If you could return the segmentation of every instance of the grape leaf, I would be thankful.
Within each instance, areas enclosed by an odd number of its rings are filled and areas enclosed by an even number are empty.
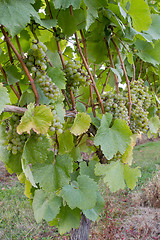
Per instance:
[[[35,101],[35,97],[34,93],[32,89],[28,89],[22,93],[19,103],[20,106],[22,107],[26,105],[29,105],[30,103]]]
[[[129,165],[127,164],[125,165],[124,166],[124,178],[128,187],[132,190],[133,190],[136,185],[137,180],[138,182],[138,177],[141,177],[141,172],[138,167],[134,168],[134,169],[129,167]]]
[[[70,14],[70,10],[68,9],[64,10],[61,10],[58,17],[58,24],[62,29],[63,33],[68,37],[73,35],[77,29],[77,25],[76,18]]]
[[[27,198],[31,199],[31,191],[32,185],[29,180],[26,179],[25,182],[25,189],[24,194]]]
[[[11,34],[13,36],[14,36],[19,33],[19,32],[25,28],[26,24],[30,22],[30,18],[31,16],[35,16],[38,20],[39,19],[39,15],[38,14],[35,10],[31,4],[34,3],[34,0],[27,0],[23,1],[19,0],[1,0],[0,3],[0,23],[6,27]]]
[[[34,107],[34,104],[32,103],[28,105],[28,110],[26,111],[21,119],[21,121],[17,128],[17,132],[20,134],[23,134],[21,133],[26,132],[30,134],[30,130],[33,129],[36,133],[40,133],[44,134],[47,133],[48,129],[51,124],[53,120],[53,116],[50,109],[44,105]]]
[[[159,26],[160,22],[160,16],[156,14],[152,14],[151,16],[152,18],[152,22],[149,28],[146,32],[152,36],[152,39],[158,39],[156,40],[160,39],[160,30],[158,26]]]
[[[33,166],[32,171],[33,169],[33,175],[36,182],[39,182],[40,186],[45,190],[49,192],[55,191],[59,189],[65,185],[69,183],[70,179],[70,174],[73,170],[72,163],[73,165],[72,158],[67,154],[61,156],[59,155],[55,158],[57,159],[52,158],[50,159],[50,163],[37,164]]]
[[[151,133],[157,133],[160,127],[160,121],[158,116],[154,116],[156,117],[151,117],[149,121],[149,126]]]
[[[73,228],[78,228],[80,224],[81,217],[81,213],[80,209],[77,208],[73,209],[73,210],[66,205],[67,206],[62,206],[60,212],[57,217],[59,218],[59,220],[57,226],[60,234],[63,234],[70,231]]]
[[[141,39],[137,39],[135,43],[135,46],[138,51],[139,49],[139,52],[137,54],[143,61],[148,62],[154,64],[152,65],[159,64],[160,62],[160,57],[159,53],[160,49],[160,40],[158,40],[154,42],[154,48],[150,43],[140,40]]]
[[[132,164],[133,156],[133,149],[136,143],[136,138],[137,140],[136,136],[134,139],[134,135],[132,136],[131,137],[131,143],[127,148],[125,152],[122,156],[122,162],[125,163],[129,164],[130,166]]]
[[[90,116],[85,113],[81,112],[83,113],[78,113],[75,118],[74,122],[70,130],[71,132],[72,133],[77,136],[83,134],[81,133],[85,133],[89,128],[91,121],[91,120]]]
[[[74,9],[79,9],[80,7],[81,0],[64,0],[66,1],[62,0],[54,0],[53,3],[54,1],[54,5],[56,9],[58,9],[62,7],[62,9],[65,9],[71,6],[71,4]]]
[[[97,192],[97,201],[95,207],[91,209],[83,210],[83,212],[87,218],[91,220],[92,221],[96,221],[100,213],[103,209],[105,204],[105,202],[103,198],[99,192]]]
[[[97,162],[98,161],[92,161],[94,160],[90,161],[89,160],[88,166],[84,161],[79,164],[80,170],[80,175],[85,175],[89,177],[95,181],[96,182],[98,182],[99,178],[100,177],[96,176],[94,172],[95,166]]]
[[[73,209],[77,207],[84,210],[89,209],[94,207],[96,203],[96,199],[97,195],[96,193],[98,189],[97,188],[97,184],[91,179],[88,176],[82,175],[77,177],[77,182],[72,182],[71,185],[66,185],[62,188],[62,192],[61,193],[64,199],[67,203],[71,209]]]
[[[101,121],[101,125],[98,130],[94,139],[95,145],[100,145],[103,152],[107,159],[111,159],[118,151],[122,154],[123,154],[130,143],[131,141],[130,137],[132,134],[127,124],[124,120],[120,119],[116,119],[114,122],[112,127],[111,128],[109,127],[111,123],[112,119],[112,115],[109,113],[104,114]]]
[[[131,0],[130,3],[129,14],[132,18],[133,23],[133,27],[139,32],[143,30],[143,31],[148,29],[150,25],[152,20],[151,19],[149,7],[147,3],[143,0]]]
[[[49,152],[48,150],[51,146],[48,139],[44,136],[38,137],[36,135],[32,135],[25,144],[22,157],[25,159],[25,163],[26,165],[30,164],[35,165],[37,163],[43,163],[47,161],[47,159]]]
[[[51,67],[47,69],[47,73],[48,75],[59,89],[62,90],[60,89],[65,89],[65,84],[66,80],[64,76],[64,73],[61,69],[57,68]]]
[[[7,75],[8,84],[11,85],[17,82],[19,82],[22,77],[21,73],[19,72],[16,66],[12,65],[8,67],[5,71]]]
[[[112,192],[115,192],[120,189],[124,189],[125,188],[124,175],[123,177],[124,171],[124,166],[121,162],[117,161],[118,162],[111,162],[111,163],[106,165],[98,163],[95,168],[95,174],[98,176],[104,175],[104,176],[103,180],[105,184],[106,182]]]
[[[54,193],[50,193],[46,192],[41,189],[40,190],[36,190],[35,193],[33,200],[33,209],[35,218],[38,224],[42,219],[43,219],[47,221],[51,221],[56,217],[60,210],[60,208],[62,201],[60,197],[56,196],[56,194]]]
[[[10,101],[8,93],[6,88],[4,87],[3,86],[1,82],[0,85],[0,115],[4,109],[6,105],[6,104],[10,103]]]
[[[73,140],[73,136],[68,129],[67,131],[66,131],[60,135],[58,139],[59,145],[59,154],[62,154],[70,152],[74,146]]]

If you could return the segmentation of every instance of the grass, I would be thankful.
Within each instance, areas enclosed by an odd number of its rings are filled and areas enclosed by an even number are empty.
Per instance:
[[[37,224],[35,221],[30,203],[24,195],[24,186],[20,184],[17,180],[15,176],[4,176],[4,180],[0,175],[0,212],[0,239],[7,240],[19,240],[23,239],[28,240],[37,240],[41,239],[46,240],[52,239],[57,240],[69,239],[59,235],[56,228],[49,227],[47,223],[43,222],[41,224]],[[140,166],[142,175],[138,182],[138,189],[148,181],[149,181],[156,170],[160,169],[160,141],[158,142],[151,142],[137,146],[135,147],[133,156],[134,162],[133,166]],[[117,218],[124,214],[119,211],[117,214],[117,210],[113,208],[112,214],[112,218],[118,214]],[[96,230],[92,228],[92,233],[96,236],[95,232]],[[127,203],[128,202],[124,201],[124,209]],[[104,221],[102,214],[100,220]],[[100,226],[98,231],[102,232]],[[121,196],[121,198],[126,198],[126,196]],[[105,217],[109,213],[105,213]],[[113,228],[112,224],[109,228]],[[124,210],[121,205],[121,210]],[[110,208],[112,205],[110,202]],[[100,235],[97,235],[99,239]],[[93,236],[91,239],[95,239]]]
[[[152,177],[155,172],[159,169],[160,169],[160,141],[156,141],[158,142],[150,142],[140,145],[139,145],[134,148],[133,157],[133,167],[135,166],[139,166],[141,171],[141,179],[140,177],[137,186],[140,187],[149,181]]]

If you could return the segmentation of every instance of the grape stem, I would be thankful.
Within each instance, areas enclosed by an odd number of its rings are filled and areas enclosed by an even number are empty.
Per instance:
[[[141,76],[143,65],[143,60],[141,60],[140,68],[138,78],[142,77]]]
[[[21,56],[18,52],[16,48],[14,46],[7,34],[4,29],[2,25],[1,24],[1,28],[3,35],[4,35],[6,40],[14,52],[22,66],[22,67],[28,78],[31,84],[33,91],[35,95],[35,102],[37,106],[39,103],[39,97],[38,92],[35,85],[34,81],[31,76],[28,69],[23,61],[22,57]]]
[[[108,81],[111,71],[109,68],[109,72],[108,72],[106,80],[103,86],[103,88],[101,93],[102,95],[104,91]]]
[[[0,69],[7,83],[13,91],[14,92],[18,99],[20,99],[20,95],[19,94],[13,85],[9,85],[8,82],[8,81],[6,73],[1,64],[0,65]]]
[[[125,77],[127,85],[128,91],[129,108],[129,114],[128,112],[129,117],[129,121],[130,121],[131,113],[132,103],[131,99],[130,84],[127,74],[124,63],[123,61],[118,47],[114,41],[113,38],[111,40],[114,45],[119,57],[122,67]]]
[[[16,38],[17,45],[21,54],[22,58],[24,57],[24,54],[20,44],[18,36],[16,34],[15,38]]]
[[[113,60],[110,49],[107,39],[106,38],[104,39],[107,47],[109,57],[112,69],[113,68],[115,68]],[[115,83],[116,87],[116,91],[118,95],[119,93],[119,81],[117,76],[114,72]]]

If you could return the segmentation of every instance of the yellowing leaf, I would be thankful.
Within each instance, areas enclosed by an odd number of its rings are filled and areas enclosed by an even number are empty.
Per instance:
[[[40,134],[38,133],[46,134],[48,130],[48,129],[51,124],[53,120],[53,116],[50,109],[44,105],[34,107],[34,104],[32,103],[28,106],[28,110],[25,113],[23,117],[21,119],[21,123],[18,125],[17,130],[18,133],[21,134],[24,132],[26,132],[30,134],[30,130],[33,129],[36,133]]]
[[[91,119],[89,115],[83,112],[81,113],[79,113],[77,114],[75,119],[74,122],[73,126],[72,126],[70,131],[72,131],[70,132],[77,136],[82,134],[86,132],[87,132],[88,128],[89,129],[91,121]]]

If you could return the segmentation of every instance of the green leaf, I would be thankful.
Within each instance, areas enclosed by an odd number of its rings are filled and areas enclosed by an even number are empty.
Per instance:
[[[53,116],[50,109],[46,106],[44,105],[34,107],[34,104],[32,103],[28,106],[28,110],[25,113],[23,117],[22,116],[21,121],[17,128],[17,132],[20,134],[23,134],[21,133],[26,132],[30,134],[30,130],[32,129],[37,133],[47,134],[48,129],[51,124],[53,120]]]
[[[152,38],[157,40],[160,39],[160,30],[158,26],[159,26],[160,22],[160,15],[154,14],[151,15],[152,19],[152,22],[150,26],[150,27],[146,32],[152,36]]]
[[[63,234],[70,231],[73,228],[78,228],[80,224],[81,217],[81,213],[80,209],[77,208],[72,210],[73,209],[69,208],[66,204],[66,206],[62,206],[60,212],[60,214],[58,214],[59,221],[57,225],[58,229],[60,234]]]
[[[30,103],[35,101],[35,97],[34,93],[32,89],[27,89],[26,92],[25,90],[21,96],[19,103],[20,106],[22,107],[26,105],[29,105]]]
[[[93,61],[98,64],[99,64],[105,61],[105,60],[107,56],[107,50],[106,45],[104,41],[88,41],[87,48],[88,57]]]
[[[70,173],[72,173],[73,169],[72,165],[73,163],[73,159],[67,154],[61,156],[59,155],[58,154],[55,160],[53,157],[50,159],[50,163],[37,164],[34,166],[33,167],[33,175],[35,179],[36,182],[39,182],[40,186],[45,190],[49,192],[56,191],[63,187],[65,185],[69,183],[70,179]]]
[[[67,185],[63,187],[62,192],[61,192],[64,199],[67,203],[71,209],[73,209],[77,207],[84,210],[89,209],[94,207],[96,203],[97,191],[97,184],[91,179],[88,176],[82,175],[77,177],[77,182],[72,182],[71,185]]]
[[[91,220],[92,221],[96,221],[99,215],[103,209],[105,204],[105,202],[103,198],[99,192],[97,192],[97,201],[95,207],[91,209],[83,210],[83,212],[87,218]]]
[[[7,76],[8,84],[11,85],[17,82],[19,82],[22,76],[20,72],[18,70],[16,66],[12,65],[10,67],[9,65],[9,69],[8,67],[6,71]]]
[[[132,18],[133,23],[133,27],[139,32],[143,30],[144,31],[148,29],[150,25],[152,20],[151,19],[149,7],[147,3],[143,0],[131,0],[130,3],[129,14]]]
[[[79,9],[80,7],[81,0],[64,0],[66,1],[62,0],[54,0],[53,3],[54,1],[54,5],[56,9],[60,9],[60,8],[64,9],[68,8],[72,5],[74,9]]]
[[[61,10],[58,16],[58,25],[62,28],[62,32],[68,37],[73,35],[77,29],[77,25],[75,17],[70,14],[70,10],[68,9],[64,10]]]
[[[48,67],[47,73],[48,75],[59,89],[62,90],[60,89],[65,89],[65,84],[66,80],[64,76],[64,72],[60,69],[58,68],[50,67],[49,69]]]
[[[20,153],[15,154],[17,155],[13,155],[10,151],[9,157],[7,160],[6,158],[5,165],[7,169],[10,174],[15,173],[18,175],[21,173],[22,173],[21,157],[23,155]]]
[[[160,62],[160,53],[159,55],[160,47],[160,40],[154,42],[154,46],[153,46],[149,43],[138,39],[137,41],[136,39],[135,45],[136,49],[140,51],[137,54],[143,61],[151,63],[155,65],[155,64],[159,64]]]
[[[1,82],[0,85],[0,115],[4,109],[6,105],[6,104],[10,103],[10,101],[8,93],[6,88],[4,87],[3,86]]]
[[[83,133],[87,132],[87,131],[89,128],[91,121],[91,120],[90,116],[85,113],[81,112],[83,113],[78,113],[75,118],[74,122],[70,130],[72,134],[73,133],[76,136],[81,135]]]
[[[43,163],[47,161],[47,159],[49,152],[48,150],[51,146],[48,139],[44,136],[39,137],[36,135],[34,135],[30,137],[25,144],[22,157],[25,159],[25,165],[31,164],[34,165],[37,163]]]
[[[54,66],[55,70],[57,68],[62,68],[62,61],[61,63],[60,57],[57,51],[53,52],[52,53],[49,49],[47,52],[47,56],[51,62]]]
[[[25,28],[26,24],[30,22],[30,19],[31,15],[34,16],[39,19],[39,15],[38,14],[35,10],[31,4],[34,3],[34,0],[27,0],[23,1],[19,0],[1,0],[0,3],[0,23],[6,27],[11,34],[13,36],[17,34],[22,30]]]
[[[124,171],[124,166],[121,162],[117,161],[118,162],[112,162],[109,164],[100,164],[98,163],[95,168],[95,173],[98,177],[99,176],[103,175],[104,176],[103,180],[105,184],[106,182],[112,192],[115,192],[120,189],[124,189],[125,188],[124,175],[123,177]]]
[[[96,134],[94,141],[96,146],[100,145],[103,152],[107,159],[111,159],[117,152],[119,152],[123,155],[127,147],[130,143],[131,141],[130,137],[132,134],[127,124],[124,120],[120,119],[116,119],[114,122],[112,127],[109,127],[111,123],[112,119],[112,115],[109,113],[104,114],[101,121],[101,125]]]
[[[66,131],[60,135],[58,139],[59,145],[59,154],[62,154],[70,152],[74,146],[73,140],[73,136],[68,129],[67,131]]]
[[[134,168],[130,168],[129,165],[125,164],[127,165],[124,165],[124,178],[128,187],[132,190],[133,190],[136,185],[137,180],[138,182],[138,177],[141,177],[141,172],[138,167],[133,169]]]
[[[99,177],[96,176],[94,172],[95,166],[97,162],[98,161],[92,161],[94,160],[90,161],[89,160],[88,166],[84,161],[79,164],[80,170],[80,175],[85,175],[89,177],[95,181],[96,182],[98,182],[99,178]]]
[[[40,189],[41,190],[36,190],[35,193],[33,200],[33,209],[35,218],[38,224],[43,219],[47,221],[51,221],[56,217],[60,210],[60,208],[62,201],[60,197],[56,196],[56,194],[54,193],[49,193],[44,191]]]
[[[154,116],[156,117],[151,117],[149,121],[149,126],[151,133],[157,133],[160,127],[160,121],[158,116]]]

